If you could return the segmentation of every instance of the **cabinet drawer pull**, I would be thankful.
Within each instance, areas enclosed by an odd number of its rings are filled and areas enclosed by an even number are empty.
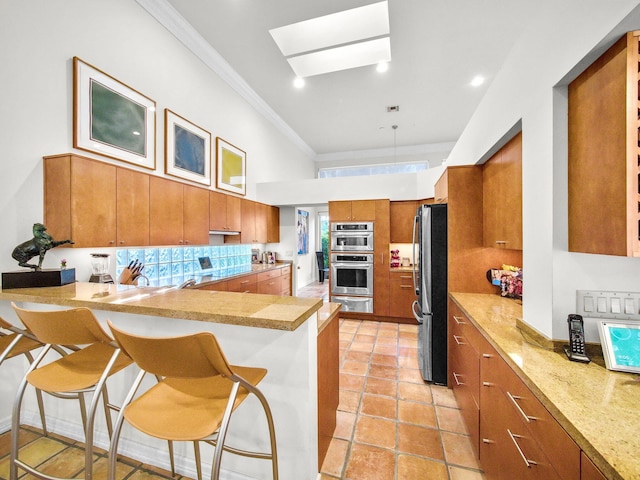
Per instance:
[[[521,437],[520,435],[514,434],[508,429],[507,428],[507,432],[517,449],[527,468],[531,468],[532,465],[537,465],[537,462],[527,459],[524,453],[518,443],[516,439]]]
[[[241,281],[240,284],[245,284],[249,283],[249,280],[244,280],[246,281]]]
[[[508,241],[500,240],[496,240],[495,243],[499,245],[505,245],[507,242]]]
[[[490,382],[483,382],[482,385],[486,387],[490,387],[492,386]]]
[[[454,376],[454,381],[455,381],[457,386],[461,386],[465,384],[464,383],[459,381],[458,378],[458,377],[462,375],[460,375],[454,372],[452,372],[453,378]]]
[[[527,423],[531,423],[531,420],[536,420],[537,418],[532,416],[528,416],[523,410],[520,406],[517,401],[518,400],[522,399],[522,397],[514,395],[507,391],[506,393],[508,397],[512,402],[515,406],[519,413],[520,413]]]
[[[484,358],[493,358],[493,355],[485,353],[483,353],[482,356]]]
[[[401,275],[400,278],[403,279],[411,279],[414,277],[410,276],[405,276]]]
[[[410,285],[400,285],[400,288],[408,289],[412,289],[413,287]]]
[[[457,345],[464,345],[466,344],[465,342],[458,340],[462,338],[464,338],[456,335],[453,335],[453,337]]]
[[[455,320],[456,324],[460,325],[464,325],[467,323],[463,321],[462,321],[461,317],[455,316],[457,315],[453,315],[453,319]]]
[[[495,443],[495,442],[487,438],[483,438],[482,441],[483,443],[487,444],[491,444]]]

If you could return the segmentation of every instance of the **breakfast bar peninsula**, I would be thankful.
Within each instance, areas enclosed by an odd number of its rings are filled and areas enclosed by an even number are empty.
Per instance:
[[[140,287],[79,282],[59,287],[4,289],[0,294],[0,316],[10,320],[15,318],[10,303],[15,302],[24,308],[45,310],[78,307],[91,308],[107,331],[107,318],[116,326],[139,335],[154,336],[173,336],[203,331],[214,332],[230,364],[267,368],[268,373],[260,386],[270,405],[274,418],[278,451],[280,478],[284,480],[312,480],[318,476],[318,411],[317,364],[318,311],[323,305],[322,299],[158,287]],[[235,446],[268,449],[268,433],[265,420],[257,402],[250,398],[233,416],[228,441]],[[167,469],[169,461],[165,443],[124,428],[118,453]],[[82,426],[76,402],[57,402],[53,399],[46,407],[50,429],[57,433],[82,440]],[[269,462],[224,454],[222,464],[223,477],[235,480],[271,478]],[[111,403],[119,405],[138,371],[133,365],[110,380],[109,391]],[[190,442],[175,445],[176,466],[184,475],[195,476],[195,469]],[[39,425],[35,400],[30,398],[22,418],[33,425]],[[104,420],[98,416],[96,445],[107,448],[108,440]],[[3,381],[2,398],[9,399],[14,397],[15,385],[8,386]],[[2,400],[0,418],[4,424],[10,411],[10,402]],[[209,452],[203,451],[203,461],[207,466]]]

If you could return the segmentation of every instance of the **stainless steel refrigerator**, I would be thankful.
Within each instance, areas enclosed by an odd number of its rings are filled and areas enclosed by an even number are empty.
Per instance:
[[[414,225],[413,250],[414,286],[417,297],[412,306],[414,315],[419,324],[418,329],[418,361],[423,380],[442,385],[447,385],[447,204],[425,204],[418,207]]]

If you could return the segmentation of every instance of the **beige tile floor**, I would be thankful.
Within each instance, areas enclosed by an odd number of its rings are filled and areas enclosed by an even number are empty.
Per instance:
[[[417,368],[417,326],[355,320],[340,320],[340,402],[337,414],[337,427],[321,472],[321,480],[485,480],[475,457],[452,391],[443,387],[423,383]],[[83,444],[54,435],[44,437],[37,429],[25,428],[21,434],[21,448],[30,463],[37,464],[51,475],[74,478],[83,476]],[[172,478],[167,471],[123,457],[118,464],[118,480],[151,480]],[[0,433],[0,479],[8,479],[10,432]],[[327,283],[317,283],[298,291],[298,296],[314,296],[327,299]],[[100,450],[96,455],[94,479],[106,479],[106,453]],[[178,474],[176,480],[188,480]]]
[[[340,401],[337,414],[337,426],[321,471],[322,480],[338,479],[347,480],[485,480],[474,453],[452,390],[445,387],[425,384],[420,375],[417,362],[417,326],[391,323],[340,319]],[[327,299],[328,282],[313,284],[298,290],[297,296],[315,296]]]

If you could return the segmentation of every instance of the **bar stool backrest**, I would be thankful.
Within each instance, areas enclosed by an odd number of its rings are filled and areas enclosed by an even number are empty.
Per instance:
[[[200,378],[221,375],[229,377],[233,376],[233,372],[224,355],[214,335],[209,332],[204,332],[182,336],[157,338],[138,336],[118,329],[109,321],[109,326],[115,339],[123,352],[129,356],[140,368],[152,374],[165,377],[184,378]]]
[[[78,345],[86,345],[99,342],[111,344],[112,340],[102,328],[91,310],[84,307],[59,311],[35,311],[23,309],[12,303],[13,308],[24,325],[42,342],[46,344],[63,345],[67,344]]]

